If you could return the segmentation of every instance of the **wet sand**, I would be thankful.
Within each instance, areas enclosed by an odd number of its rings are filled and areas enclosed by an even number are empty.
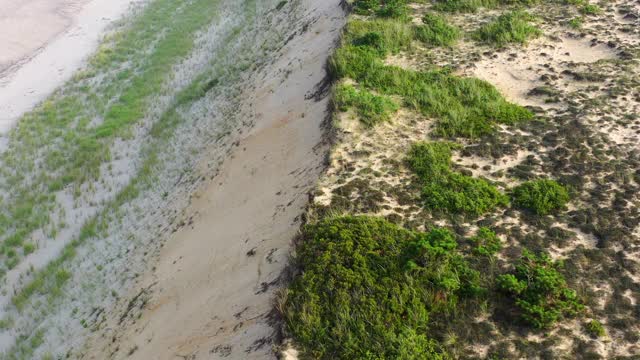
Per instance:
[[[21,115],[32,108],[72,76],[77,69],[82,66],[83,62],[95,49],[108,25],[123,15],[130,7],[132,0],[0,0],[0,133],[6,133]]]

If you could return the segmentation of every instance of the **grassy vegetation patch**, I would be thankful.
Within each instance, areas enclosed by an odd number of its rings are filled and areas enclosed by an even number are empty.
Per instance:
[[[337,87],[336,92],[334,97],[336,105],[341,111],[347,111],[350,107],[354,107],[360,121],[369,128],[383,121],[388,121],[393,113],[397,111],[399,107],[393,100],[386,96],[378,96],[366,90],[357,90],[354,86],[344,84]]]
[[[598,5],[594,4],[589,4],[587,3],[580,7],[580,12],[585,15],[595,15],[599,14],[603,11],[602,10]]]
[[[494,133],[496,123],[512,124],[533,118],[533,114],[525,108],[508,102],[490,83],[474,78],[466,78],[455,76],[444,70],[422,72],[384,65],[376,49],[369,46],[347,45],[337,50],[330,64],[332,73],[339,78],[352,78],[364,87],[372,89],[382,94],[402,96],[406,105],[419,110],[425,115],[438,118],[436,134],[445,137],[465,137],[472,138]]]
[[[417,26],[415,30],[416,34],[416,39],[421,41],[426,44],[433,46],[451,46],[461,37],[461,31],[456,26],[449,25],[444,17],[435,14],[427,13],[422,19],[423,25]]]
[[[545,179],[523,183],[515,188],[512,193],[513,204],[519,207],[530,210],[539,215],[547,215],[555,211],[562,209],[570,199],[569,193],[565,187],[553,180]]]
[[[434,6],[435,10],[451,12],[476,12],[481,8],[493,8],[499,5],[507,5],[530,6],[539,3],[541,0],[436,0]]]
[[[484,43],[495,46],[502,47],[508,44],[513,43],[526,44],[529,40],[540,36],[542,32],[535,26],[530,24],[534,17],[527,13],[522,11],[514,11],[501,15],[493,21],[483,26],[474,33],[474,38]]]
[[[481,8],[487,8],[494,7],[498,3],[497,0],[437,0],[434,6],[435,9],[440,11],[455,12],[475,12]]]
[[[515,306],[519,309],[522,319],[536,328],[547,328],[551,326],[557,321],[563,318],[577,315],[584,307],[578,299],[576,293],[567,286],[565,278],[558,270],[560,265],[552,261],[548,255],[544,254],[536,255],[525,250],[520,260],[512,273],[499,276],[497,280],[499,289],[510,296],[514,301]]]
[[[394,18],[405,19],[408,13],[407,0],[356,0],[353,4],[354,13],[361,15],[367,15],[369,16],[373,15],[385,18]]]
[[[475,178],[455,172],[450,169],[451,163],[451,144],[437,142],[435,143],[418,143],[413,145],[408,156],[408,163],[410,167],[418,176],[422,184],[422,197],[424,206],[431,210],[453,214],[460,213],[478,216],[508,204],[508,198],[486,180]]]
[[[449,357],[429,334],[429,317],[433,312],[453,311],[460,300],[482,294],[484,290],[479,286],[479,273],[471,269],[456,249],[457,245],[454,235],[445,229],[435,229],[427,233],[415,232],[401,228],[382,219],[369,217],[333,217],[305,227],[297,258],[300,274],[289,288],[284,306],[284,313],[288,330],[309,358],[330,359],[444,359]]]
[[[384,57],[390,53],[394,54],[409,47],[413,38],[413,30],[410,24],[394,20],[376,19],[371,21],[355,20],[349,21],[345,35],[343,40],[345,44],[350,44],[357,47],[364,47],[375,50],[380,57]]]

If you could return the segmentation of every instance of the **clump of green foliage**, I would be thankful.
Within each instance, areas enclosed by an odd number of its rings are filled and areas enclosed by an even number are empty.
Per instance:
[[[525,108],[508,102],[490,83],[474,78],[466,78],[453,75],[447,70],[415,71],[383,64],[379,48],[365,45],[355,45],[348,43],[344,46],[339,48],[330,63],[330,69],[336,78],[350,78],[357,81],[362,86],[376,91],[381,94],[402,96],[406,105],[421,111],[425,116],[437,117],[436,135],[447,137],[461,137],[474,138],[495,132],[495,123],[512,124],[533,118],[533,114]],[[384,44],[389,49],[398,45]],[[348,35],[346,39],[352,38]]]
[[[499,5],[513,5],[530,6],[540,2],[539,0],[437,0],[434,6],[435,10],[451,12],[475,12],[481,8],[493,8]]]
[[[409,47],[414,36],[412,28],[409,24],[395,20],[383,19],[376,19],[371,21],[353,20],[348,23],[343,42],[348,45],[352,45],[359,48],[374,50],[377,55],[382,58],[390,53],[394,54]]]
[[[541,31],[530,23],[534,18],[528,13],[520,11],[514,11],[499,16],[497,19],[483,26],[474,33],[474,37],[478,40],[484,43],[500,47],[513,43],[526,44],[527,41],[540,35]]]
[[[594,319],[594,320],[589,321],[585,326],[587,332],[593,337],[600,338],[606,336],[606,332],[603,325],[599,321]]]
[[[580,8],[580,12],[585,15],[596,15],[601,13],[602,12],[601,8],[597,5],[593,4],[586,4]]]
[[[381,218],[361,217],[331,217],[304,228],[297,259],[301,274],[291,283],[284,305],[284,315],[288,329],[306,357],[322,359],[447,359],[451,358],[428,333],[430,314],[440,311],[453,311],[460,300],[485,293],[479,284],[479,273],[473,270],[458,252],[455,236],[446,229],[435,229],[427,233],[405,230]]]
[[[568,22],[568,24],[569,26],[574,29],[578,29],[582,28],[584,21],[585,20],[581,17],[576,17],[572,19]]]
[[[342,111],[347,111],[350,107],[354,107],[358,115],[361,122],[369,128],[383,121],[388,121],[393,113],[397,111],[399,107],[393,100],[386,96],[378,96],[366,90],[357,90],[351,85],[342,84],[337,87],[334,100],[338,109]]]
[[[539,215],[547,215],[555,211],[563,208],[570,199],[569,193],[565,187],[553,180],[547,179],[542,179],[523,183],[512,190],[512,201],[516,206],[530,210]]]
[[[481,227],[476,235],[470,239],[475,246],[473,250],[474,253],[480,255],[490,257],[494,255],[499,252],[502,248],[502,244],[495,232],[490,229],[486,227]]]
[[[437,0],[434,6],[435,9],[440,11],[455,12],[476,12],[480,8],[488,8],[493,7],[497,4],[497,0]]]
[[[413,145],[407,159],[409,166],[418,176],[423,185],[422,192],[422,197],[425,207],[432,210],[453,214],[457,213],[468,214],[474,216],[478,216],[488,212],[500,206],[505,206],[509,203],[507,196],[503,194],[494,186],[484,179],[475,178],[455,172],[450,169],[451,163],[451,153],[452,145],[444,142],[425,143],[421,142]]]
[[[426,44],[434,46],[451,46],[460,38],[461,32],[457,27],[449,25],[444,17],[435,14],[427,13],[422,19],[423,25],[417,26],[415,30],[416,34],[416,39]]]
[[[384,18],[396,18],[403,19],[407,17],[408,12],[407,1],[405,0],[356,0],[353,4],[353,9],[356,14],[369,16],[373,15]]]
[[[548,328],[561,318],[577,315],[584,307],[578,299],[576,292],[569,288],[563,275],[558,271],[559,265],[551,260],[549,256],[545,254],[536,255],[525,250],[513,273],[502,275],[497,278],[498,288],[512,298],[524,321],[537,328]]]

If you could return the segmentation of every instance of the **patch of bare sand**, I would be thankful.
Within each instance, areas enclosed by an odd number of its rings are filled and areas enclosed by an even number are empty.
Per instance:
[[[85,58],[94,51],[108,25],[123,15],[134,0],[0,0],[0,133],[6,132],[21,115],[31,109],[71,77],[82,65]]]
[[[109,317],[108,325],[89,342],[87,359],[123,358],[140,359],[213,359],[217,358],[240,359],[274,357],[272,346],[278,333],[270,324],[274,294],[291,252],[291,242],[299,227],[300,220],[308,201],[308,195],[324,167],[323,162],[329,147],[323,140],[322,124],[327,115],[327,100],[310,96],[323,81],[325,74],[324,65],[344,23],[344,15],[337,0],[318,2],[303,0],[300,5],[307,13],[302,25],[308,25],[308,30],[296,37],[283,49],[281,59],[265,70],[266,81],[258,81],[256,90],[245,95],[257,114],[256,126],[238,145],[217,176],[206,183],[194,197],[186,213],[189,225],[179,230],[168,240],[157,261],[143,277],[140,283]]]
[[[509,50],[497,53],[476,63],[466,71],[466,75],[473,76],[489,82],[497,88],[508,100],[522,105],[539,106],[551,106],[542,102],[538,97],[530,96],[530,92],[538,86],[544,85],[543,77],[554,77],[554,74],[559,74],[562,69],[575,63],[592,63],[600,60],[615,58],[615,52],[603,44],[593,45],[586,39],[579,39],[568,37],[562,37],[554,40],[547,38],[538,39],[531,42],[527,47]]]
[[[0,55],[0,73],[12,65],[29,56],[42,47],[50,40],[70,26],[73,20],[73,15],[89,0],[27,0],[23,1],[7,0],[0,0],[0,47],[2,51]]]

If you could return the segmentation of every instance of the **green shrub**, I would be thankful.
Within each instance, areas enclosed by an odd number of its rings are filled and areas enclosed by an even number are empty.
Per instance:
[[[409,47],[414,36],[412,28],[409,24],[395,20],[383,19],[370,20],[372,21],[353,20],[349,21],[343,40],[344,44],[350,44],[361,47],[366,46],[374,48],[381,58],[382,58],[390,53],[394,54]]]
[[[502,248],[502,244],[500,240],[497,235],[493,231],[486,227],[481,227],[476,235],[470,239],[475,246],[473,250],[475,254],[490,257],[494,255],[499,252]]]
[[[568,24],[571,28],[575,29],[579,29],[582,28],[584,20],[582,17],[577,17],[572,19],[571,19]]]
[[[23,253],[25,256],[30,254],[34,252],[35,250],[35,245],[30,243],[27,243],[23,245]]]
[[[335,101],[337,108],[342,111],[346,111],[351,107],[355,108],[361,122],[369,127],[373,126],[378,123],[389,120],[392,114],[398,110],[398,105],[388,97],[375,95],[366,90],[356,90],[352,85],[339,85],[336,90]]]
[[[586,4],[580,8],[580,12],[585,15],[596,15],[601,13],[602,11],[598,5],[592,4]]]
[[[297,258],[300,272],[289,288],[284,306],[284,316],[288,330],[307,357],[321,359],[446,359],[450,358],[428,332],[430,314],[439,311],[452,311],[460,299],[469,298],[484,292],[479,285],[479,274],[469,268],[468,264],[458,252],[454,235],[446,230],[437,228],[426,234],[403,229],[380,218],[366,217],[333,217],[304,228]]]
[[[474,33],[474,37],[478,40],[484,43],[500,47],[504,46],[511,43],[517,43],[524,44],[530,39],[538,37],[542,32],[537,28],[529,23],[534,18],[526,12],[515,11],[501,15],[494,21],[483,26]]]
[[[407,161],[409,166],[418,176],[422,184],[422,197],[424,206],[429,209],[452,214],[457,213],[468,214],[474,216],[478,216],[488,212],[499,206],[504,206],[508,204],[508,198],[486,180],[474,178],[450,170],[451,145],[444,143],[417,143],[411,147]]]
[[[558,270],[558,264],[553,262],[549,256],[545,254],[536,255],[525,250],[515,269],[512,273],[499,276],[497,280],[498,288],[512,298],[522,317],[526,322],[537,328],[548,328],[561,318],[577,315],[584,307],[578,299],[576,293],[567,286],[565,279]]]
[[[432,14],[427,14],[422,18],[423,25],[417,26],[415,30],[416,34],[416,39],[426,44],[434,46],[451,46],[460,38],[461,32],[457,27],[452,26],[447,23],[446,19],[440,16]]]
[[[553,180],[543,179],[524,183],[516,187],[512,193],[512,201],[516,206],[530,210],[539,215],[546,215],[563,208],[570,199],[569,193],[565,187]]]
[[[374,15],[385,18],[406,18],[408,11],[406,0],[356,0],[353,4],[354,13],[361,15],[368,15],[366,16]]]
[[[376,10],[377,10],[380,4],[380,0],[357,0],[353,2],[353,9],[354,13],[361,15],[371,15]]]
[[[587,323],[586,323],[585,327],[588,333],[593,337],[604,337],[606,336],[606,332],[603,326],[599,321],[594,319]]]
[[[407,17],[408,10],[406,0],[382,0],[380,8],[376,12],[376,16],[387,18],[394,18],[403,19]]]

